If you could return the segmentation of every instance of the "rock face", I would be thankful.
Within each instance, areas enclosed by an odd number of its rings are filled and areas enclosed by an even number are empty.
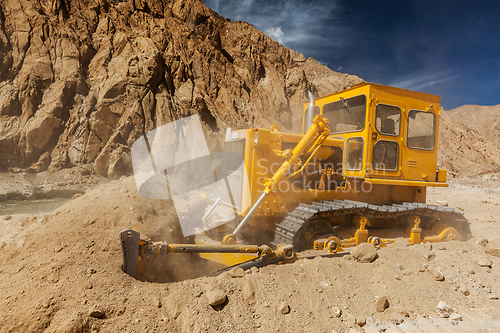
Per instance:
[[[0,0],[0,155],[0,168],[29,166],[39,161],[43,154],[50,153],[49,170],[57,170],[69,164],[94,163],[95,171],[114,179],[131,172],[130,147],[136,139],[158,126],[186,116],[198,114],[208,137],[219,138],[218,132],[227,128],[268,127],[275,122],[283,130],[293,131],[294,124],[300,124],[307,90],[320,95],[340,90],[361,81],[358,77],[333,72],[315,61],[282,46],[245,22],[230,22],[209,9],[199,0],[136,0],[122,1],[100,0]],[[216,146],[216,140],[210,140],[209,145]]]
[[[499,127],[498,122],[494,116],[500,108],[499,106],[487,107],[462,106],[461,108],[441,113],[440,117],[438,163],[438,168],[443,168],[448,170],[450,178],[458,176],[469,176],[480,175],[493,172],[497,174],[500,167],[500,151],[497,132]],[[472,121],[469,116],[473,116],[476,119],[481,119],[481,121]],[[498,176],[496,175],[492,180],[498,181]]]

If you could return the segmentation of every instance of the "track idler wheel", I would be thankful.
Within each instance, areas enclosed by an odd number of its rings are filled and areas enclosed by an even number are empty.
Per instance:
[[[326,251],[331,254],[341,252],[343,251],[342,244],[341,240],[339,238],[332,236],[328,238],[329,239],[325,242],[324,249],[328,250]]]
[[[456,240],[461,241],[462,239],[460,235],[456,229],[452,227],[449,227],[445,229],[437,236],[425,237],[425,241],[428,242],[443,242],[447,241]]]
[[[460,235],[456,229],[451,227],[449,227],[442,231],[439,235],[440,241],[447,241],[456,240],[460,241],[461,239]]]
[[[372,236],[368,238],[367,242],[373,245],[374,247],[379,248],[382,243],[382,242],[381,238],[377,237],[374,237]]]
[[[321,219],[315,219],[307,222],[300,228],[293,238],[293,244],[295,251],[299,252],[304,250],[313,248],[314,240],[323,235],[330,235],[335,234],[334,230],[331,225],[327,222]]]

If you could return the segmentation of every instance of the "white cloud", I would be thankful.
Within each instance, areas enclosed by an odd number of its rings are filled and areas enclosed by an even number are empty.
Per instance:
[[[434,73],[417,76],[409,79],[399,80],[391,83],[390,85],[401,88],[405,89],[414,90],[423,90],[428,87],[436,84],[441,83],[448,81],[453,80],[461,76],[460,74],[455,73],[455,74],[450,71],[444,71],[442,72]]]
[[[411,78],[404,79],[400,79],[389,84],[404,89],[415,90],[422,90],[430,86],[440,83],[457,79],[465,74],[470,71],[474,71],[480,66],[492,62],[497,62],[500,58],[498,57],[483,61],[457,69],[448,70],[415,76]]]
[[[335,18],[337,6],[337,1],[323,0],[315,1],[293,0],[277,0],[273,1],[255,0],[225,1],[217,0],[204,0],[206,5],[225,17],[235,21],[243,20],[251,24],[274,40],[278,41],[282,45],[311,56],[339,46],[343,43],[341,36],[347,36],[340,31],[345,28],[330,24]]]
[[[283,44],[284,33],[283,32],[280,27],[272,27],[268,28],[265,28],[263,32],[272,39],[276,41],[281,44]]]

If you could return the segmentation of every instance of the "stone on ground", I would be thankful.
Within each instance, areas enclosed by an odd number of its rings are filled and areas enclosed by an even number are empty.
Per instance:
[[[428,272],[434,277],[436,281],[444,281],[445,278],[441,271],[435,268],[431,267],[427,269],[427,273]]]
[[[278,308],[278,312],[282,314],[286,314],[290,313],[290,307],[285,301],[281,302]]]
[[[376,301],[375,304],[375,310],[378,312],[382,312],[390,306],[389,301],[387,296],[379,296]]]
[[[374,261],[378,256],[377,251],[374,246],[368,243],[363,243],[353,248],[350,253],[353,258],[362,263],[370,263]]]
[[[453,312],[454,311],[449,305],[442,301],[440,301],[437,306],[437,310],[441,317],[447,318],[451,317],[450,316]]]
[[[229,271],[229,275],[233,278],[240,278],[245,276],[245,271],[240,267],[235,267]]]
[[[208,290],[207,295],[208,303],[212,306],[217,306],[222,304],[226,301],[227,297],[227,296],[222,290],[218,289],[213,289],[209,291]]]
[[[490,244],[492,243],[485,245],[485,252],[490,255],[492,256],[499,257],[500,259],[500,245],[498,244]]]
[[[493,264],[493,263],[490,259],[486,257],[483,257],[478,260],[478,262],[479,266],[483,267],[487,267],[491,268]]]

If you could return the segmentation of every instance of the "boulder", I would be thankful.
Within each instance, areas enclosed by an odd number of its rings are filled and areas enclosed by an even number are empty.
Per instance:
[[[133,171],[130,153],[130,148],[123,146],[121,146],[115,150],[110,154],[107,174],[109,178],[115,180],[120,179],[121,176],[127,176],[131,175]]]
[[[448,319],[453,312],[454,311],[449,305],[442,301],[440,301],[437,306],[437,310],[440,316]]]
[[[255,293],[256,291],[255,284],[245,279],[243,283],[241,288],[242,296],[250,305],[255,305],[256,303]]]
[[[99,319],[104,318],[105,314],[104,310],[99,307],[92,307],[91,309],[90,307],[88,314],[90,317],[97,318]]]
[[[487,257],[483,257],[478,260],[478,262],[479,266],[484,267],[492,268],[493,262]]]
[[[233,278],[240,278],[245,276],[245,271],[240,267],[235,267],[229,271],[229,275]]]
[[[500,259],[500,244],[496,243],[490,243],[485,246],[485,252],[490,255],[492,256],[499,257]]]
[[[48,113],[38,113],[28,122],[23,134],[25,155],[27,160],[38,160],[42,154],[53,149],[57,142],[59,136],[64,130],[64,122],[60,119]]]
[[[49,152],[45,152],[45,153],[41,155],[37,163],[32,164],[31,168],[37,173],[42,172],[47,170],[49,166],[51,161],[51,157]]]
[[[375,303],[375,310],[378,312],[382,312],[390,306],[389,300],[387,296],[378,296]]]
[[[444,281],[445,279],[444,275],[443,274],[440,270],[433,267],[429,267],[427,270],[428,274],[429,272],[436,281]]]
[[[278,313],[285,314],[291,313],[290,312],[290,307],[284,300],[283,303],[282,301],[278,307]]]
[[[368,243],[363,243],[351,249],[350,253],[353,258],[359,262],[364,263],[370,263],[374,261],[378,256],[377,251],[374,246]]]
[[[362,327],[365,326],[366,322],[366,318],[364,316],[358,315],[355,318],[355,322],[358,326]]]
[[[217,288],[207,291],[206,295],[209,305],[216,307],[225,303],[227,299],[227,295],[221,290]]]

